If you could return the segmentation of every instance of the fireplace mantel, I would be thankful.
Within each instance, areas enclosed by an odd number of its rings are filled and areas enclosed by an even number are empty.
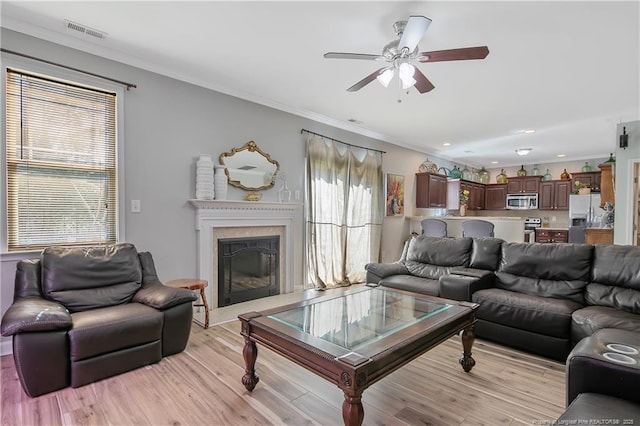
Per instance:
[[[217,300],[217,271],[213,270],[213,247],[216,242],[216,228],[243,228],[280,226],[284,228],[284,238],[280,243],[284,244],[285,260],[284,283],[281,283],[281,293],[287,293],[292,292],[296,283],[301,285],[303,274],[303,205],[296,203],[263,202],[220,200],[201,200],[189,199],[189,203],[195,208],[195,227],[197,234],[197,266],[199,279],[207,280],[210,284],[207,288],[209,300]]]

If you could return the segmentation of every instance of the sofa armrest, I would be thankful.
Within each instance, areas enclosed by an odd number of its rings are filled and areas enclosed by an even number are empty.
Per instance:
[[[367,282],[378,283],[382,279],[389,276],[396,275],[406,275],[410,274],[406,267],[403,263],[397,262],[392,263],[370,263],[364,266],[367,272]]]
[[[614,353],[607,345],[611,343],[626,345],[636,348],[640,348],[640,333],[617,329],[601,329],[592,335],[583,339],[577,343],[567,358],[566,367],[567,406],[581,393],[598,393],[632,401],[640,404],[640,395],[637,391],[638,383],[640,383],[640,363],[626,364],[614,362],[604,357],[604,353]],[[638,354],[629,356],[638,360]]]
[[[139,303],[161,310],[167,309],[183,303],[190,303],[196,300],[198,296],[193,291],[185,289],[168,287],[163,285],[158,281],[146,281],[143,286],[134,296],[132,301]]]
[[[72,324],[72,319],[68,310],[62,305],[56,302],[41,298],[35,297],[17,299],[9,308],[4,315],[0,327],[2,336],[9,336],[24,332],[37,332],[58,330],[71,328]]]
[[[446,275],[439,278],[439,285],[440,297],[454,300],[471,302],[473,293],[479,290],[494,287],[495,276],[493,272],[489,271],[470,268],[462,268],[452,271],[452,275]]]

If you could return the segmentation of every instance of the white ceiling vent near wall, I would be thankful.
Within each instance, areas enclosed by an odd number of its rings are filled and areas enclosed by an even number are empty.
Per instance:
[[[68,20],[65,20],[65,27],[70,30],[76,31],[83,34],[96,38],[100,39],[104,39],[109,35],[105,32]]]

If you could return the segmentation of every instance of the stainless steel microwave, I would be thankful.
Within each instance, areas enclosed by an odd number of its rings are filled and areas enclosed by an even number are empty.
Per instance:
[[[507,194],[506,201],[506,209],[523,210],[538,209],[538,193],[521,193],[519,194]]]

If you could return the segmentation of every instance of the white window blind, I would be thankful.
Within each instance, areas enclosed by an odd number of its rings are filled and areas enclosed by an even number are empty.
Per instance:
[[[6,142],[8,251],[38,249],[53,245],[87,245],[113,243],[117,239],[116,134],[116,94],[106,92],[8,69],[6,89]]]

